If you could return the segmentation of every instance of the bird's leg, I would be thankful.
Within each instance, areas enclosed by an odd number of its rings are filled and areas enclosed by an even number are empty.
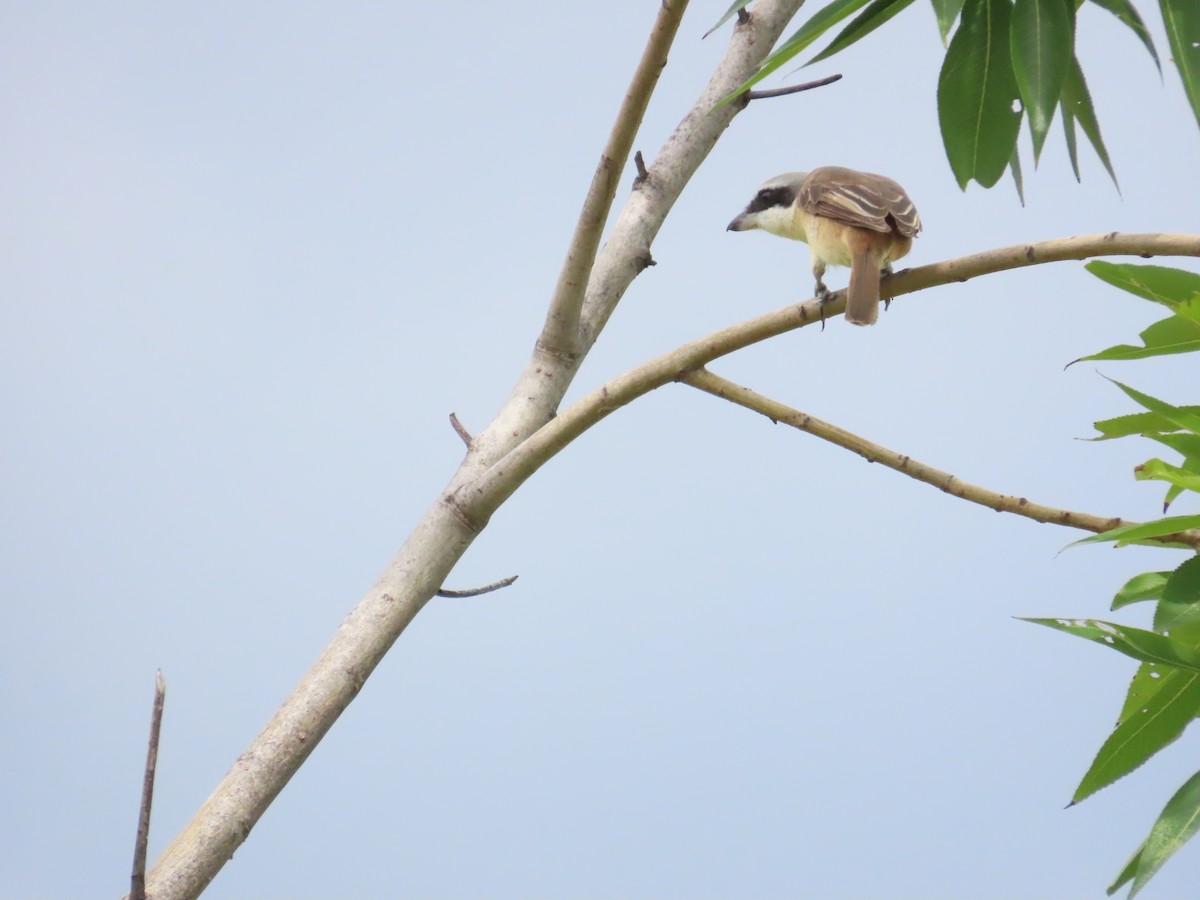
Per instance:
[[[881,269],[881,277],[889,276],[893,274],[893,269],[890,263],[887,263]],[[885,312],[889,310],[892,297],[887,297],[882,298]]]
[[[819,305],[821,328],[823,332],[825,325],[824,307],[830,300],[831,293],[823,281],[823,277],[826,267],[825,263],[819,260],[814,255],[812,269],[815,280],[814,296]]]

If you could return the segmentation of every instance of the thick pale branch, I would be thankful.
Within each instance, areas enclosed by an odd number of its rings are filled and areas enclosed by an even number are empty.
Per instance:
[[[180,834],[168,845],[147,877],[147,893],[157,900],[197,897],[244,840],[253,826],[355,696],[389,648],[442,583],[485,523],[488,513],[450,499],[460,484],[469,483],[551,419],[576,373],[576,364],[538,345],[494,421],[472,439],[466,457],[442,495],[435,500],[380,577],[346,618],[323,653]],[[713,106],[754,72],[804,0],[758,0],[752,21],[738,28],[709,85],[660,152],[645,183],[630,196],[591,268],[584,306],[579,354],[585,354],[631,281],[645,268],[649,247],[670,209],[737,111],[732,104],[709,116]]]
[[[545,462],[599,420],[638,397],[720,357],[769,338],[822,320],[830,314],[844,312],[844,292],[839,292],[823,305],[813,299],[770,312],[691,342],[627,372],[585,396],[557,416],[477,479],[459,489],[453,501],[470,516],[489,516],[511,493]],[[1124,254],[1144,257],[1164,255],[1200,256],[1200,235],[1163,234],[1123,235],[1114,233],[1039,242],[976,254],[899,273],[883,280],[884,296],[895,296],[992,272],[1054,261]]]
[[[724,63],[716,70],[695,104],[665,142],[622,211],[597,259],[597,269],[588,286],[582,313],[582,337],[585,350],[593,344],[633,279],[651,263],[650,246],[678,197],[711,148],[744,104],[720,102],[749,78],[774,45],[784,27],[801,7],[803,0],[783,0],[771,4],[759,1],[750,16],[735,28]]]
[[[579,354],[580,336],[579,332],[580,314],[589,276],[594,263],[603,228],[612,206],[621,172],[627,160],[654,88],[664,67],[688,0],[664,0],[602,153],[586,197],[552,298],[539,344],[544,352],[567,359],[575,359]]]
[[[756,71],[804,0],[757,0],[755,11],[749,22],[736,28],[724,57],[698,98],[659,151],[636,190],[629,195],[597,256],[588,281],[582,313],[580,356],[587,353],[632,281],[651,263],[650,248],[673,205],[740,108],[736,103],[713,108]],[[452,488],[473,479],[553,417],[577,371],[577,364],[542,348],[538,344],[498,415],[472,442],[471,451],[452,483]]]
[[[1040,522],[1060,525],[1098,533],[1125,525],[1138,524],[1118,517],[1104,517],[1037,504],[1019,496],[1003,494],[963,481],[953,474],[940,470],[755,392],[704,369],[698,369],[683,375],[679,380],[698,389],[820,438],[917,480],[931,485],[958,498],[1001,512],[1011,513]],[[1162,542],[1184,543],[1200,548],[1200,531],[1191,531],[1160,538]]]

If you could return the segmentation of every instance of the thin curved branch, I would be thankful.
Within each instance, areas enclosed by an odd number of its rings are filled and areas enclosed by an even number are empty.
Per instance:
[[[1094,257],[1124,255],[1151,258],[1157,256],[1200,256],[1200,235],[1169,233],[1133,234],[1111,233],[1069,237],[1012,246],[900,271],[882,281],[881,288],[885,296],[896,297],[929,287],[956,282],[964,282],[983,274],[1059,261],[1088,259]]]
[[[1034,503],[1023,497],[1004,494],[963,481],[953,474],[935,468],[772,399],[701,368],[685,374],[678,380],[685,384],[763,415],[773,421],[788,425],[860,455],[869,462],[875,462],[962,499],[997,511],[1015,514],[1038,522],[1055,524],[1098,533],[1125,525],[1138,524],[1118,517],[1103,517]],[[1162,543],[1183,543],[1200,548],[1200,531],[1193,530],[1159,538]]]
[[[627,160],[653,91],[664,67],[688,0],[664,0],[618,113],[590,185],[555,288],[538,346],[546,352],[566,359],[576,359],[580,352],[580,313],[590,273],[594,264],[603,228],[612,206],[621,172]]]
[[[453,502],[466,518],[483,523],[533,472],[595,423],[631,401],[716,359],[751,345],[845,311],[845,291],[838,291],[823,305],[812,299],[764,314],[688,343],[615,378],[567,408],[476,479],[455,491]],[[968,280],[979,275],[1048,262],[1113,255],[1160,256],[1200,256],[1200,235],[1168,234],[1125,235],[1114,233],[1044,241],[984,252],[901,272],[882,280],[883,295],[893,297],[929,287]]]
[[[772,89],[756,90],[749,91],[742,95],[747,102],[754,100],[778,97],[806,91],[821,87],[837,82],[844,77],[840,74],[835,74],[821,79],[805,83]]]
[[[461,590],[439,589],[434,596],[446,598],[468,598],[483,595],[509,586],[517,580],[519,576],[510,576],[500,580],[477,588]]]

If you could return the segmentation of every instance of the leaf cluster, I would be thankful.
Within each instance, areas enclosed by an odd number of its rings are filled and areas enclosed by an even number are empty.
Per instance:
[[[1104,645],[1140,662],[1128,689],[1117,723],[1075,791],[1071,803],[1077,803],[1136,769],[1180,736],[1189,723],[1200,716],[1200,556],[1193,555],[1171,571],[1148,572],[1134,577],[1117,592],[1111,607],[1114,611],[1139,602],[1155,603],[1152,629],[1146,630],[1094,619],[1030,619],[1026,620]],[[1160,266],[1093,262],[1086,267],[1101,279],[1170,310],[1171,315],[1141,332],[1143,346],[1119,345],[1082,358],[1090,360],[1139,359],[1200,349],[1200,274]],[[1116,381],[1112,382],[1142,410],[1095,423],[1099,441],[1141,435],[1179,453],[1183,459],[1175,465],[1154,457],[1136,468],[1136,479],[1162,481],[1168,485],[1163,512],[1183,493],[1200,494],[1200,406],[1175,406]],[[1132,898],[1177,850],[1200,829],[1200,775],[1198,771],[1168,801],[1147,837],[1107,891],[1110,895],[1129,883]],[[1139,542],[1171,547],[1170,535],[1200,526],[1200,515],[1181,515],[1114,529],[1075,543],[1113,542],[1118,546]]]
[[[1019,194],[1023,191],[1018,139],[1023,122],[1028,122],[1035,165],[1039,159],[1056,113],[1060,112],[1067,149],[1076,178],[1080,177],[1077,146],[1078,126],[1116,185],[1115,170],[1105,146],[1087,82],[1075,52],[1076,18],[1085,0],[930,0],[946,52],[937,89],[940,130],[950,166],[961,189],[973,179],[988,189],[1010,170]],[[857,42],[913,4],[914,0],[834,0],[815,13],[765,60],[756,74],[726,100],[739,95],[804,52],[834,26],[854,16],[805,66],[826,59]],[[1195,0],[1158,0],[1172,56],[1194,114],[1200,124],[1200,3]],[[1086,0],[1118,17],[1141,42],[1161,74],[1159,55],[1148,29],[1131,0]],[[712,31],[749,4],[750,0],[735,0]]]

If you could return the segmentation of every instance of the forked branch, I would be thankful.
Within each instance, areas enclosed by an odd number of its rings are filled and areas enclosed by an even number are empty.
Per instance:
[[[822,306],[814,298],[770,312],[693,341],[648,362],[601,386],[561,413],[472,482],[462,486],[454,495],[455,505],[473,515],[489,516],[539,467],[599,420],[643,395],[725,355],[783,333],[821,321],[845,310],[845,291],[839,291]],[[884,296],[895,297],[925,288],[969,279],[984,274],[1055,261],[1117,255],[1154,256],[1200,256],[1200,235],[1172,234],[1125,234],[1113,233],[1045,241],[988,251],[901,272],[882,280]]]
[[[604,226],[612,206],[621,173],[628,158],[651,95],[667,60],[668,53],[689,0],[664,0],[599,161],[577,222],[557,284],[552,297],[539,345],[543,351],[562,358],[574,359],[580,355],[580,312]]]
[[[632,280],[646,267],[651,246],[671,208],[738,110],[732,103],[714,113],[713,106],[754,72],[804,0],[757,0],[753,21],[736,30],[709,83],[650,165],[647,180],[626,201],[598,254],[595,250],[608,207],[608,169],[598,175],[584,214],[562,280],[568,289],[557,294],[541,338],[497,416],[477,435],[459,434],[469,443],[467,455],[443,492],[438,495],[381,574],[333,634],[329,644],[183,830],[167,846],[147,876],[147,894],[158,900],[180,900],[197,896],[244,841],[254,825],[356,695],[397,638],[439,588],[486,523],[487,516],[453,498],[460,485],[470,484],[553,417],[576,374],[578,361],[591,346]],[[652,88],[668,41],[658,27],[643,75],[634,82]],[[621,114],[631,132],[645,105],[639,90],[630,88],[629,111]],[[603,152],[602,160],[626,160],[629,140],[622,136]],[[660,24],[683,8],[681,3],[667,0]],[[587,284],[580,315],[577,295]]]

